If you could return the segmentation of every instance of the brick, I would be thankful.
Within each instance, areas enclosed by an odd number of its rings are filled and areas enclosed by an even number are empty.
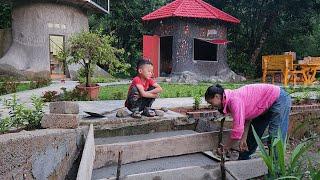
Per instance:
[[[64,101],[61,101],[57,102],[53,102],[49,104],[50,113],[57,114],[79,114],[79,106],[78,104],[74,102]]]
[[[79,119],[78,115],[72,114],[45,114],[42,119],[41,122],[41,126],[44,128],[48,128],[55,129],[53,128],[70,129],[74,129],[78,127],[79,125]]]

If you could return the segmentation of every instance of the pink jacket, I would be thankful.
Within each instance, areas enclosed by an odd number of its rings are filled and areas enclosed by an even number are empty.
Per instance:
[[[237,140],[241,139],[244,131],[244,127],[245,121],[249,121],[257,117],[262,114],[271,107],[273,103],[277,100],[280,95],[280,87],[274,85],[268,84],[254,84],[250,85],[247,85],[235,90],[230,90],[226,89],[224,98],[222,103],[224,108],[223,111],[225,114],[230,113],[233,119],[233,128],[231,134],[231,138]]]

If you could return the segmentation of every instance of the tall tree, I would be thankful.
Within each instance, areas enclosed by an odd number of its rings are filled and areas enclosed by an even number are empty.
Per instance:
[[[143,27],[143,24],[141,18],[145,15],[157,9],[171,0],[132,0],[128,1],[124,0],[120,0],[116,1],[111,1],[111,10],[110,14],[104,15],[92,15],[89,20],[91,29],[96,30],[101,30],[105,33],[110,33],[114,35],[119,39],[116,45],[119,48],[124,48],[126,52],[128,52],[125,58],[134,68],[135,66],[135,60],[141,56],[142,44],[142,37],[146,32]],[[134,69],[132,67],[132,74]]]
[[[278,53],[289,50],[291,50],[290,41],[295,35],[309,33],[312,29],[312,25],[310,18],[314,15],[313,12],[318,11],[319,2],[316,0],[297,0],[291,1],[269,0],[258,0],[254,1],[238,0],[221,1],[214,0],[210,0],[209,3],[233,15],[241,20],[241,24],[231,30],[231,34],[230,38],[235,44],[231,44],[230,57],[236,61],[237,61],[238,57],[245,58],[245,60],[240,60],[241,64],[245,61],[248,68],[256,70],[248,73],[255,75],[260,71],[261,63],[260,58],[261,54]],[[230,63],[235,66],[239,65],[238,63],[234,62]],[[240,67],[240,71],[243,71],[244,69]]]
[[[0,29],[10,28],[11,26],[11,7],[10,5],[6,3],[0,2]]]

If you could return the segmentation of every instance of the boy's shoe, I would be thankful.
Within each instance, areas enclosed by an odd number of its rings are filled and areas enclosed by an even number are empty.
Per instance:
[[[154,117],[156,115],[154,111],[149,107],[145,107],[143,111],[142,115],[149,117]]]
[[[134,111],[131,115],[131,117],[136,118],[141,118],[142,117],[139,111]]]

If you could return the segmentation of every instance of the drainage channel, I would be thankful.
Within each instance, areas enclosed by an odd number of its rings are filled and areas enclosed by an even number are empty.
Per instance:
[[[184,179],[220,179],[220,163],[205,152],[211,151],[217,148],[219,131],[203,132],[197,130],[197,121],[191,121],[184,116],[178,116],[173,113],[171,115],[158,118],[141,120],[127,119],[123,119],[118,122],[107,120],[91,121],[81,122],[84,124],[91,124],[84,148],[77,179],[117,179],[117,170],[120,171],[120,179]],[[227,162],[226,165],[235,170],[235,174],[239,175],[240,179],[247,179],[264,175],[267,171],[262,161],[259,159],[249,162],[245,161]],[[224,141],[229,135],[229,130],[224,130],[223,137]],[[121,166],[119,169],[119,152],[121,152]],[[261,167],[259,171],[255,169]],[[248,167],[244,170],[243,171],[243,167]]]

